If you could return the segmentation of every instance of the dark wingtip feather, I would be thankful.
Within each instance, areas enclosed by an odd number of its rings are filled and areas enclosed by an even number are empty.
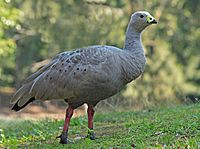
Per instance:
[[[16,112],[20,110],[30,103],[36,99],[33,97],[29,99],[24,105],[20,107],[18,106],[18,102],[14,104],[14,107],[13,105],[12,110],[16,111]]]

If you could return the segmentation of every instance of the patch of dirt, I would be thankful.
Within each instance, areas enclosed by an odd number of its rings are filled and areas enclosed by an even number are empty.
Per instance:
[[[16,112],[12,110],[8,107],[0,107],[0,118],[12,119],[17,118],[28,119],[35,120],[47,118],[56,119],[64,119],[65,117],[65,113],[67,106],[66,108],[58,106],[56,106],[52,104],[47,104],[46,107],[44,107],[34,104],[30,104],[32,105],[29,105],[23,109],[17,112]],[[87,106],[84,105],[79,108],[75,109],[74,112],[73,117],[77,117],[85,115]]]

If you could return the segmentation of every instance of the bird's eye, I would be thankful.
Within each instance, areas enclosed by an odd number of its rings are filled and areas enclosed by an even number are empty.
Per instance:
[[[145,15],[140,15],[140,18],[143,18],[144,16]]]

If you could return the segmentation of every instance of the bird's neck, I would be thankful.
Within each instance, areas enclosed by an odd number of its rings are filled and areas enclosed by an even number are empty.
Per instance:
[[[124,52],[125,50],[123,57],[122,67],[124,71],[124,76],[125,83],[127,83],[135,79],[139,76],[140,76],[144,69],[144,68],[146,61],[146,60],[142,44],[141,39],[141,32],[139,32],[135,31],[133,27],[129,24],[126,34],[126,37],[124,47]]]
[[[132,52],[136,54],[137,53],[139,52],[144,53],[143,50],[144,52],[141,40],[141,32],[136,31],[136,29],[134,29],[134,27],[130,24],[129,24],[127,29],[125,41],[124,48],[124,50],[127,50]]]

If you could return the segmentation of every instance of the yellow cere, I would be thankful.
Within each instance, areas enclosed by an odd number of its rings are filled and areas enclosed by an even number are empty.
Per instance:
[[[146,19],[149,24],[151,21],[150,17],[151,18],[150,16],[147,16]]]

